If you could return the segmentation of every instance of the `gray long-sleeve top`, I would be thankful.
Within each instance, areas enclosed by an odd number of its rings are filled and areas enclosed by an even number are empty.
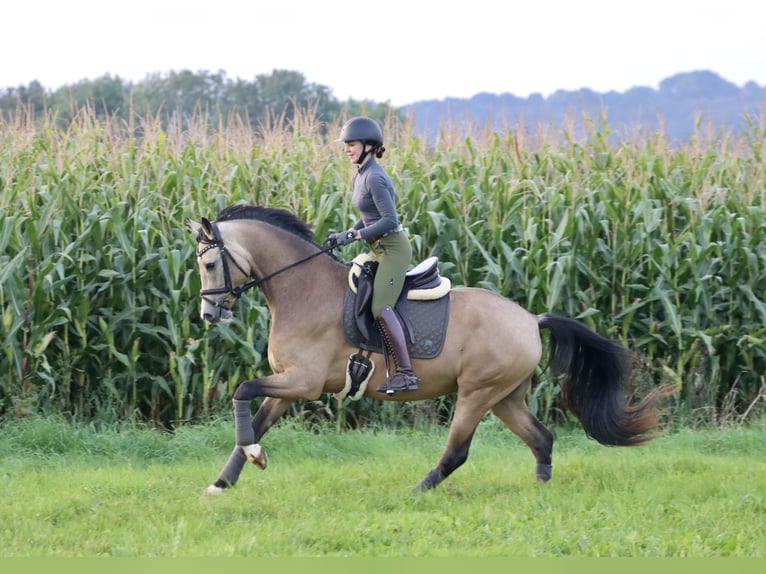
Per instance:
[[[352,205],[360,213],[360,218],[352,228],[360,230],[361,237],[366,240],[373,239],[395,230],[400,224],[396,213],[394,187],[388,174],[372,156],[354,175],[352,180],[353,186]]]

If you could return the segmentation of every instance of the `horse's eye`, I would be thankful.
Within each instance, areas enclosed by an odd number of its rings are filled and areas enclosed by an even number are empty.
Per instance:
[[[215,267],[215,261],[205,262],[205,266],[208,271],[212,271]]]

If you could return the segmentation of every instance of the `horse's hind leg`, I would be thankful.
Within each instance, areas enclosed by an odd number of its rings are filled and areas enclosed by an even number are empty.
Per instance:
[[[458,395],[453,418],[450,428],[446,446],[436,466],[414,487],[413,491],[432,489],[438,485],[467,460],[472,439],[479,423],[488,410],[484,405],[484,400],[477,406],[477,400]]]
[[[537,462],[536,473],[537,481],[546,482],[552,477],[552,451],[554,439],[553,434],[535,418],[529,410],[525,400],[526,392],[531,381],[527,380],[494,406],[491,411],[502,420],[506,427],[523,440],[531,450]]]

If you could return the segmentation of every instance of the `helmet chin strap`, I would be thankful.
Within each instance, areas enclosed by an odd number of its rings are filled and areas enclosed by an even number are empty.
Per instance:
[[[356,162],[357,165],[361,166],[368,154],[372,152],[373,150],[372,145],[370,150],[367,149],[367,143],[363,142],[363,151]]]

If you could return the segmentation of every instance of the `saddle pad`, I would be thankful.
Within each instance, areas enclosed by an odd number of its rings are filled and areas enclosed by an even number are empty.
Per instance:
[[[422,301],[401,298],[397,304],[396,309],[402,318],[406,335],[407,343],[411,358],[428,359],[436,357],[441,353],[446,335],[449,313],[450,296],[444,296],[439,299]],[[365,340],[357,324],[357,319],[355,311],[355,301],[356,295],[351,289],[347,287],[344,302],[342,316],[342,327],[347,340],[351,344],[362,349],[383,354],[383,350],[381,338],[376,328],[369,329],[369,340]],[[371,313],[368,319],[372,321]]]

